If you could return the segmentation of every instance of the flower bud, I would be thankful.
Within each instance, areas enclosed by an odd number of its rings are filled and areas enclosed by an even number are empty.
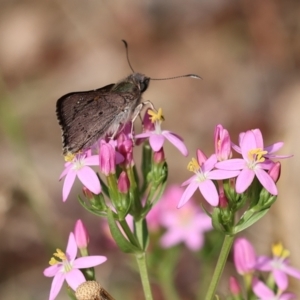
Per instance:
[[[275,183],[279,180],[281,173],[281,164],[280,162],[276,162],[271,168],[268,172],[270,176],[273,180]]]
[[[76,221],[76,222],[74,230],[74,234],[77,246],[81,249],[83,248],[87,248],[89,241],[89,236],[86,228],[81,220],[80,219]]]
[[[155,152],[154,153],[153,160],[155,164],[159,164],[165,161],[165,157],[163,148],[162,147],[159,151]]]
[[[231,294],[234,296],[239,296],[241,293],[241,288],[239,283],[235,277],[231,276],[230,277],[229,282],[229,286]]]
[[[118,182],[118,189],[120,193],[127,194],[129,190],[130,186],[130,182],[128,177],[125,171],[122,171],[119,177]]]
[[[215,128],[214,136],[215,144],[215,153],[217,157],[218,161],[223,161],[228,159],[232,157],[231,144],[231,142],[229,134],[227,130],[223,128],[223,126],[219,124]]]
[[[122,163],[125,167],[126,168],[132,167],[134,165],[133,156],[133,143],[132,139],[128,138],[124,133],[121,133],[118,138],[117,141],[117,151],[124,157],[124,161]]]
[[[116,154],[115,150],[111,144],[103,141],[101,141],[101,145],[100,150],[99,157],[100,171],[107,176],[111,174],[115,174],[116,164]]]
[[[254,271],[254,267],[256,262],[256,256],[254,248],[248,240],[244,238],[237,238],[234,244],[234,262],[237,272],[241,275],[251,273]]]

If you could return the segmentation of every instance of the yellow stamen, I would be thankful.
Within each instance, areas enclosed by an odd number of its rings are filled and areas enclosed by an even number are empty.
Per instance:
[[[62,260],[65,260],[66,258],[66,257],[65,253],[60,250],[61,249],[56,249],[56,253],[55,253],[52,255]]]
[[[53,257],[52,257],[49,262],[49,266],[50,264],[52,266],[57,264],[58,263],[60,262],[58,261]]]
[[[284,259],[288,257],[290,255],[290,251],[286,249],[284,249],[282,243],[277,243],[272,246],[272,252],[274,256],[283,258]]]
[[[250,160],[254,160],[254,158],[256,162],[264,162],[265,160],[265,158],[263,156],[269,152],[263,150],[260,148],[255,148],[257,149],[253,149],[248,152],[248,156]]]
[[[65,161],[68,162],[72,162],[75,157],[75,154],[73,154],[70,152],[68,152],[64,157]]]
[[[188,163],[187,169],[192,172],[197,172],[200,168],[199,164],[195,158],[191,158],[193,159]]]
[[[150,109],[148,111],[149,116],[150,114],[150,119],[152,123],[155,123],[157,121],[164,121],[163,112],[162,114],[162,110],[160,107],[157,112],[154,111]]]

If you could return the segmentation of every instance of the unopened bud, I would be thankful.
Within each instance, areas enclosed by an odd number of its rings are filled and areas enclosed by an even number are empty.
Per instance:
[[[229,287],[231,292],[233,296],[237,296],[241,294],[241,288],[239,283],[235,277],[231,276],[229,280]]]
[[[163,148],[162,147],[159,151],[155,152],[154,151],[154,155],[153,160],[155,164],[157,164],[161,163],[165,161],[165,157]]]
[[[271,168],[268,173],[275,183],[279,180],[281,172],[281,164],[280,162],[276,162]]]

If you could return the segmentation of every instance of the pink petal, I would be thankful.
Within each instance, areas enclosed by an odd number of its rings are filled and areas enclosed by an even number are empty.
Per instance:
[[[217,162],[217,156],[214,154],[212,154],[204,163],[201,167],[202,171],[206,173],[207,172],[211,171],[214,167]]]
[[[197,175],[194,175],[187,180],[181,184],[181,186],[185,186],[191,183],[191,182],[196,180],[197,179]]]
[[[264,149],[264,146],[262,134],[260,130],[261,129],[253,129],[252,131],[255,137],[256,143],[257,146],[255,147],[259,148]]]
[[[69,261],[73,261],[76,257],[77,253],[77,246],[74,234],[72,232],[69,234],[68,245],[67,243],[66,253]]]
[[[163,131],[162,134],[164,136],[168,139],[170,143],[171,143],[185,156],[189,155],[188,154],[188,152],[187,148],[181,139],[175,135],[168,131]]]
[[[76,171],[71,168],[67,174],[65,178],[63,187],[62,194],[63,201],[64,203],[67,199],[71,190],[72,186],[74,183],[76,176]]]
[[[235,144],[231,142],[231,146],[236,152],[241,154],[241,148]]]
[[[242,159],[232,159],[224,161],[221,162],[217,162],[215,165],[216,168],[224,170],[239,170],[243,169],[246,165],[246,162]]]
[[[70,164],[69,162],[68,164],[64,169],[59,178],[59,182],[64,176],[66,176],[72,166],[71,162]]]
[[[252,287],[254,292],[256,296],[258,296],[263,299],[266,299],[274,297],[274,295],[273,291],[262,282],[257,280],[253,280],[253,284]]]
[[[247,169],[243,169],[238,176],[236,180],[236,192],[239,193],[243,193],[251,184],[255,176],[255,174],[253,170]]]
[[[235,171],[221,170],[217,169],[219,170],[213,170],[209,172],[206,176],[207,179],[221,180],[235,177],[239,175],[240,171]]]
[[[192,196],[198,187],[199,183],[194,181],[189,184],[182,195],[178,205],[177,208],[179,208],[183,206]]]
[[[291,293],[285,293],[281,295],[279,299],[282,300],[286,300],[295,299],[295,294]]]
[[[283,271],[287,274],[298,279],[300,279],[300,271],[294,268],[287,265],[284,265],[282,268]]]
[[[90,156],[84,159],[84,164],[87,165],[91,166],[94,165],[96,166],[99,165],[99,156],[97,155],[92,155],[94,156]]]
[[[150,131],[146,132],[136,135],[135,136],[136,139],[144,138],[148,138],[149,137],[153,134],[153,131]]]
[[[278,142],[276,143],[275,143],[271,145],[264,148],[264,150],[268,151],[268,154],[270,154],[275,152],[282,148],[282,146],[285,144],[282,142]]]
[[[271,265],[272,261],[273,260],[266,256],[258,256],[256,262],[255,269],[263,271],[271,271],[273,269]]]
[[[262,185],[269,193],[273,195],[277,195],[278,193],[277,188],[275,183],[268,173],[261,169],[255,169],[255,173],[258,179]]]
[[[62,269],[62,265],[60,264],[57,264],[50,266],[46,268],[43,272],[44,276],[49,277],[53,277]]]
[[[68,272],[65,274],[65,278],[69,286],[75,291],[78,287],[81,284],[86,281],[85,277],[84,276],[80,270],[76,269],[72,269],[72,270]]]
[[[244,160],[248,161],[249,160],[248,155],[249,151],[257,148],[256,141],[254,133],[251,130],[246,132],[241,142],[241,145],[242,155],[244,159]]]
[[[185,243],[188,248],[193,251],[197,251],[197,250],[201,249],[204,243],[204,236],[201,234],[195,232],[195,234],[190,233],[185,236]]]
[[[216,188],[214,184],[211,180],[206,180],[204,181],[199,183],[199,189],[205,199],[209,204],[213,206],[217,206],[219,202],[219,196]]]
[[[212,221],[211,218],[204,213],[200,212],[201,213],[198,213],[194,220],[194,225],[198,231],[204,232],[213,229],[212,225]]]
[[[172,230],[168,231],[161,237],[160,242],[161,246],[165,248],[168,248],[173,246],[181,242],[182,240],[182,236],[178,234],[178,231],[176,230]]]
[[[281,270],[276,269],[272,271],[274,272],[273,273],[274,279],[280,290],[286,290],[288,286],[288,278],[286,274]]]
[[[116,160],[116,164],[118,164],[122,163],[125,159],[123,155],[116,151],[115,155],[116,157],[115,162]]]
[[[196,153],[197,155],[197,160],[200,166],[201,166],[207,161],[207,157],[199,148]]]
[[[153,133],[149,138],[149,142],[152,149],[157,152],[158,151],[162,148],[165,138],[164,136],[159,134]]]
[[[83,184],[86,188],[88,188],[91,192],[95,194],[99,194],[101,191],[101,186],[98,178],[95,172],[89,167],[86,166],[77,171],[77,175],[79,179]]]
[[[49,300],[54,300],[57,296],[59,292],[60,291],[63,284],[65,278],[64,273],[58,272],[53,279],[51,286],[49,298]]]
[[[108,259],[104,256],[88,256],[84,257],[81,257],[75,260],[73,264],[73,267],[78,269],[85,268],[93,267],[101,264],[105,262]]]

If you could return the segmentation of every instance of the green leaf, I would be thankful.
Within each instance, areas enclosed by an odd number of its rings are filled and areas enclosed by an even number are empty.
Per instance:
[[[214,208],[213,211],[212,216],[211,214],[212,220],[212,224],[215,229],[221,232],[224,232],[224,229],[222,225],[219,221],[219,219],[220,209],[218,208]]]
[[[80,204],[81,204],[83,208],[95,215],[103,217],[106,217],[107,215],[108,214],[104,211],[99,211],[99,210],[89,206],[84,200],[83,201],[79,195],[78,196],[77,198]]]
[[[108,209],[107,214],[108,224],[110,228],[111,233],[116,243],[121,250],[126,253],[133,253],[138,254],[143,252],[137,247],[129,242],[124,236],[116,222],[114,216],[114,214],[111,209]]]
[[[267,208],[253,215],[250,219],[239,225],[235,226],[233,231],[234,233],[235,234],[244,230],[252,225],[262,218],[269,210],[269,208]]]

